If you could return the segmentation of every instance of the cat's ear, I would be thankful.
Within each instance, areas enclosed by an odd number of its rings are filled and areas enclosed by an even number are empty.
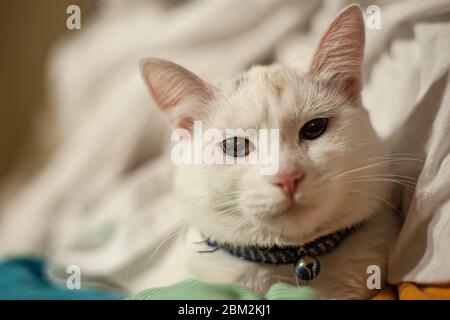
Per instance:
[[[160,59],[151,58],[141,61],[140,65],[142,74],[145,81],[150,92],[160,109],[166,113],[175,127],[190,128],[194,120],[200,120],[204,108],[213,98],[213,90],[211,86],[190,71],[172,62]]]
[[[347,95],[351,98],[359,97],[362,86],[361,79],[361,67],[364,53],[365,37],[364,22],[361,10],[358,5],[350,5],[343,9],[337,16],[331,24],[321,39],[312,60],[309,72],[311,76],[328,81],[340,88]]]

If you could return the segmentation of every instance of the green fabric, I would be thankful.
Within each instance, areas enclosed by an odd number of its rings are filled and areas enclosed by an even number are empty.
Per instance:
[[[290,285],[286,283],[279,282],[270,287],[268,291],[264,297],[268,300],[312,300],[319,299],[314,289],[306,286],[297,287],[297,286]]]
[[[268,291],[265,297],[261,297],[246,287],[238,284],[225,284],[207,283],[199,281],[195,279],[189,279],[184,281],[167,287],[147,289],[129,298],[132,300],[261,300],[265,299],[272,300],[312,300],[317,299],[317,295],[313,289],[305,286],[299,287],[294,286],[281,282],[273,285]]]

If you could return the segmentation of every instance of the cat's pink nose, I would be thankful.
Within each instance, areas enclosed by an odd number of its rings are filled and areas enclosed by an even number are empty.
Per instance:
[[[292,198],[297,188],[297,186],[301,179],[303,178],[304,174],[302,171],[297,170],[291,172],[278,174],[271,179],[271,183],[280,187],[288,198]]]

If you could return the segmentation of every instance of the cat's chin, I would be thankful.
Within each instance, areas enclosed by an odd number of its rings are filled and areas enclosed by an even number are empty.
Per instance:
[[[287,224],[299,219],[299,218],[311,215],[317,208],[311,205],[290,203],[283,208],[279,210],[270,212],[269,213],[265,212],[260,214],[254,215],[254,217],[259,223],[263,223],[273,227],[277,227],[280,225]]]
[[[290,203],[289,207],[285,210],[283,211],[278,213],[275,217],[281,218],[286,217],[292,217],[301,215],[302,216],[309,214],[315,210],[317,210],[317,207],[309,204],[303,203]]]
[[[299,195],[293,198],[279,197],[268,201],[266,198],[260,196],[258,201],[241,201],[240,207],[244,214],[258,220],[272,222],[281,219],[288,219],[296,216],[308,214],[318,207],[311,203],[307,203],[300,193]]]

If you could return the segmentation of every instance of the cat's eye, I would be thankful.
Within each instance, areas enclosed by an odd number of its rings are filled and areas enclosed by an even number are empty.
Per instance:
[[[310,140],[315,139],[322,135],[325,131],[327,127],[328,123],[328,119],[326,118],[317,118],[307,122],[300,130],[299,134],[301,139],[305,139]]]
[[[251,143],[249,139],[242,137],[232,137],[225,140],[223,140],[222,145],[223,151],[228,155],[234,157],[242,157],[246,156],[254,149],[254,145]]]

